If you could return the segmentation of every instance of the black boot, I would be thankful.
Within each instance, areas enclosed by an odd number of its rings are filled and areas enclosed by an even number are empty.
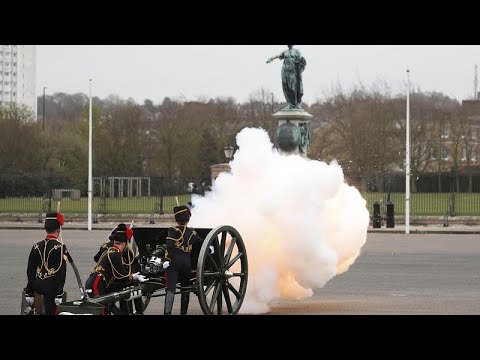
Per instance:
[[[123,315],[129,315],[133,313],[132,301],[121,300],[120,301],[120,314]]]
[[[135,307],[135,314],[138,315],[143,315],[143,301],[141,297],[133,300]]]
[[[173,292],[167,291],[166,294],[165,298],[164,315],[171,315],[172,310],[173,306],[174,298],[175,294]]]
[[[182,293],[181,298],[181,310],[180,314],[183,315],[187,315],[188,307],[189,303],[190,293]]]

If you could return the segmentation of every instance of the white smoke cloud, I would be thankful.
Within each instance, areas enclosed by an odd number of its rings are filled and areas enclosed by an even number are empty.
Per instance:
[[[301,300],[312,296],[313,290],[320,288],[336,275],[346,271],[353,264],[366,240],[369,218],[366,202],[356,188],[346,185],[341,167],[335,162],[328,164],[319,161],[309,160],[297,155],[283,155],[274,149],[267,132],[262,129],[245,128],[236,137],[239,148],[231,162],[231,173],[221,173],[206,196],[193,198],[194,206],[190,226],[211,228],[221,225],[231,225],[239,231],[245,243],[248,257],[249,275],[247,291],[240,313],[263,313],[269,311],[269,302],[278,298]]]

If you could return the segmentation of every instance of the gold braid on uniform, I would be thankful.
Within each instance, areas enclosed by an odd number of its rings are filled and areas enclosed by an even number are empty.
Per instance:
[[[191,239],[193,235],[197,235],[196,234],[195,230],[192,229],[192,232],[188,240],[188,245],[190,252],[192,249],[192,245],[190,243]]]
[[[106,252],[107,254],[109,248],[107,246],[107,251],[103,252],[94,268],[91,273],[97,272],[99,273],[106,270],[101,266],[99,265],[101,261],[106,255]]]
[[[131,276],[131,269],[128,270],[130,271],[126,274],[128,275],[121,275],[121,274],[115,267],[112,262],[110,255],[113,251],[118,251],[116,248],[115,249],[111,251],[109,250],[107,253],[108,259],[110,263],[112,268],[112,272],[113,278],[117,279],[118,280],[126,278]],[[122,264],[125,264],[123,260],[123,258],[121,255],[121,260]]]
[[[62,266],[63,262],[63,244],[54,245],[47,255],[46,253],[47,243],[44,239],[45,244],[43,254],[40,250],[38,244],[34,244],[34,248],[38,251],[41,259],[42,264],[39,268],[38,266],[36,271],[37,277],[43,280],[50,277],[54,275],[59,271]],[[60,246],[61,251],[60,258],[60,266],[56,269],[48,267],[48,262],[50,254],[53,250],[57,250]],[[41,269],[45,267],[46,273],[42,276]]]
[[[167,236],[167,240],[169,239],[174,241],[175,245],[175,247],[187,253],[190,253],[192,249],[192,245],[190,245],[190,240],[193,235],[193,232],[192,234],[189,238],[187,242],[187,247],[185,250],[182,245],[184,241],[184,235],[186,231],[187,226],[183,224],[184,228],[182,232],[178,227],[174,227],[174,229],[178,231],[181,235],[178,239],[172,238]]]
[[[127,241],[126,251],[128,252],[128,263],[124,263],[129,267],[129,274],[131,274],[131,265],[132,265],[134,261],[133,252],[130,247],[130,243],[129,245]],[[120,231],[120,230],[116,232],[119,233],[126,233],[126,231]],[[123,255],[122,257],[122,262],[123,260]]]
[[[128,244],[125,250],[126,250],[128,254],[128,263],[124,263],[128,268],[128,275],[129,277],[132,273],[132,265],[134,261],[133,252],[130,248]],[[123,255],[122,257],[122,263],[123,261]]]
[[[128,253],[128,263],[125,264],[130,267],[131,267],[135,259],[134,258],[133,254],[133,250],[131,249],[129,244],[127,244],[126,250]]]

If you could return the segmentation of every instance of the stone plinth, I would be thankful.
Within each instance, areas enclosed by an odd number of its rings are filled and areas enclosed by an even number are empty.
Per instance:
[[[275,118],[279,120],[279,125],[281,125],[287,121],[288,120],[291,122],[297,123],[302,122],[306,122],[310,121],[313,117],[314,116],[305,111],[300,109],[298,110],[282,110],[272,115]]]
[[[307,153],[299,150],[302,143],[302,135],[301,126],[307,126],[308,122],[314,117],[304,110],[299,109],[297,110],[282,110],[272,115],[272,116],[278,120],[278,125],[276,137],[276,145],[281,152],[288,154],[295,154],[307,157]]]

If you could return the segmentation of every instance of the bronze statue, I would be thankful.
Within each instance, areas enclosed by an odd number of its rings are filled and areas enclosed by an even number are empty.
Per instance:
[[[299,125],[300,135],[301,133],[301,138],[299,146],[299,151],[302,153],[306,154],[311,140],[311,134],[309,128],[307,127],[307,123],[300,123]]]
[[[278,58],[284,60],[282,68],[282,85],[284,94],[288,105],[286,109],[302,109],[300,105],[302,101],[303,93],[302,73],[306,66],[306,60],[297,49],[293,49],[293,45],[288,45],[288,50],[287,50],[276,56],[274,56],[267,60],[267,64]]]

